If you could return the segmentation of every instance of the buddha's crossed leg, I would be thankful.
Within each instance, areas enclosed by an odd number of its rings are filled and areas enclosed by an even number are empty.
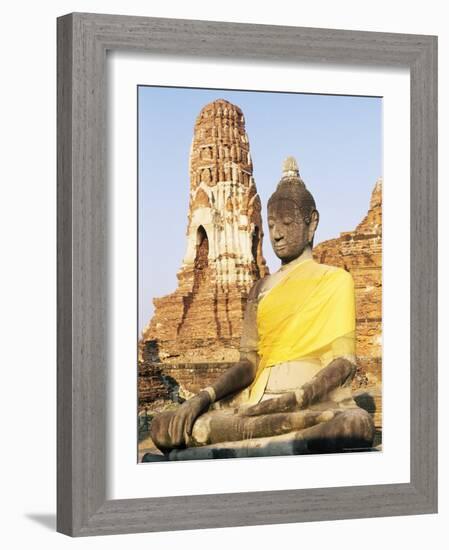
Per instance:
[[[294,412],[269,414],[253,417],[239,415],[229,411],[211,411],[198,418],[194,426],[188,448],[174,449],[168,433],[168,427],[173,412],[163,413],[153,420],[160,424],[154,432],[159,434],[154,443],[173,460],[228,457],[281,455],[335,452],[366,449],[372,446],[375,430],[371,415],[362,409],[355,407],[350,409],[306,410]],[[162,430],[164,424],[167,428]]]

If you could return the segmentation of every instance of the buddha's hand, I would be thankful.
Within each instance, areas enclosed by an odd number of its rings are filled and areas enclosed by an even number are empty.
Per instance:
[[[266,414],[270,414],[282,412],[293,412],[302,408],[302,390],[298,390],[296,391],[289,392],[279,397],[265,400],[255,405],[249,407],[245,407],[238,410],[238,414],[242,416],[257,416]]]
[[[186,444],[191,435],[193,426],[195,421],[201,414],[207,410],[211,402],[209,394],[207,392],[201,391],[201,392],[181,405],[171,419],[168,428],[168,432],[173,446],[178,447]]]

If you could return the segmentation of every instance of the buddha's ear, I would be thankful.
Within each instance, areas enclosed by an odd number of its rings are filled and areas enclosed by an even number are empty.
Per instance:
[[[313,238],[319,222],[319,214],[317,210],[313,210],[310,216],[310,220],[308,228],[308,232],[309,242],[313,242]]]

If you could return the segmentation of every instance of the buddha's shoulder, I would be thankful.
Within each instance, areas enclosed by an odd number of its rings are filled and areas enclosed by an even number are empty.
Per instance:
[[[353,279],[351,274],[343,268],[311,261],[313,262],[307,262],[307,267],[305,271],[304,267],[297,270],[292,270],[289,275],[292,275],[292,279],[296,280],[295,273],[300,281],[305,276],[308,278],[316,279],[317,283],[331,280],[335,282],[340,286],[354,285]],[[282,273],[278,271],[257,280],[250,289],[248,296],[248,301],[256,301],[279,282],[282,280]]]
[[[350,272],[343,268],[335,266],[322,263],[314,262],[314,268],[320,275],[336,280],[341,281],[342,284],[353,284],[353,278]]]
[[[265,287],[271,276],[272,275],[265,275],[265,276],[261,278],[256,281],[255,282],[251,288],[248,295],[248,300],[251,301],[257,301],[260,294]]]

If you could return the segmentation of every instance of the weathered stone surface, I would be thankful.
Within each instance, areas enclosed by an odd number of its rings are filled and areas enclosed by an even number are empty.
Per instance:
[[[376,183],[372,194],[368,213],[359,225],[353,231],[341,233],[339,237],[324,242],[315,247],[313,252],[316,260],[323,263],[342,267],[351,273],[354,279],[356,294],[356,349],[359,371],[356,378],[356,382],[359,386],[369,384],[380,384],[382,376],[381,370],[382,364],[382,182],[380,178]]]
[[[154,299],[155,314],[143,332],[140,348],[150,345],[154,360],[166,363],[185,363],[235,361],[239,356],[238,349],[242,327],[242,321],[247,295],[255,280],[268,272],[262,252],[262,230],[261,205],[252,173],[253,169],[243,114],[240,108],[222,99],[204,106],[196,120],[190,155],[190,198],[187,233],[187,251],[178,274],[178,289],[170,295]]]
[[[269,414],[250,417],[237,414],[232,410],[210,411],[200,416],[196,421],[193,427],[189,446],[198,446],[222,442],[239,441],[264,437],[270,435],[270,437],[305,429],[330,420],[343,412],[339,410],[314,411],[310,410]]]

